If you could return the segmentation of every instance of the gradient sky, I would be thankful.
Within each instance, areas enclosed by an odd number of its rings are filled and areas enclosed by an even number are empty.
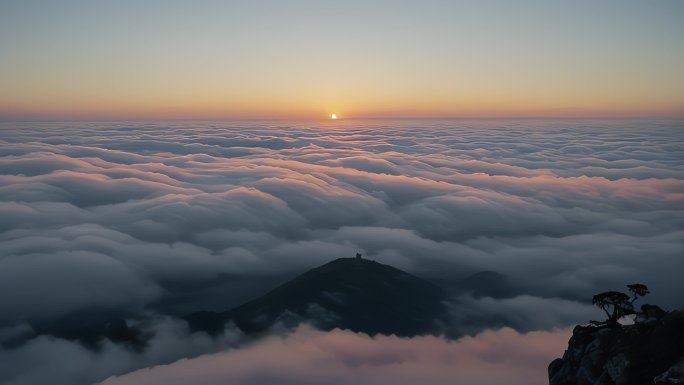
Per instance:
[[[335,1],[30,1],[0,1],[0,119],[170,118],[320,118],[335,112],[341,117],[402,116],[585,116],[684,115],[684,1],[655,1]]]

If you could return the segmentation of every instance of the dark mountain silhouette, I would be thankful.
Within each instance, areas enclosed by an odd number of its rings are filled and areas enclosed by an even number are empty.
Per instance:
[[[309,271],[278,287],[262,296],[226,312],[196,312],[183,317],[194,331],[202,330],[214,334],[222,332],[227,322],[233,322],[246,333],[259,333],[280,322],[290,326],[306,321],[324,330],[339,328],[372,334],[393,334],[404,336],[427,334],[435,331],[435,325],[446,316],[446,309],[442,301],[446,299],[446,293],[438,286],[393,267],[357,257],[338,259]]]
[[[78,341],[88,348],[96,349],[102,339],[108,339],[113,342],[127,345],[136,349],[141,349],[145,343],[141,331],[128,325],[124,318],[103,311],[99,313],[95,312],[75,312],[57,319],[34,320],[29,323],[36,335],[48,335],[74,341]]]
[[[494,271],[482,271],[450,284],[449,283],[448,288],[455,293],[464,292],[470,293],[476,298],[482,297],[505,298],[514,297],[523,293],[521,286],[508,276]]]

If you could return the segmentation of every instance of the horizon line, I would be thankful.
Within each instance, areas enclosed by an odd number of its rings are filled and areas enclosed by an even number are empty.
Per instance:
[[[604,119],[608,120],[627,119],[642,119],[675,120],[684,119],[684,114],[680,115],[582,115],[578,116],[566,115],[527,115],[519,116],[515,115],[509,116],[391,116],[364,116],[340,117],[336,119],[325,118],[299,117],[216,117],[211,118],[191,117],[126,117],[118,118],[114,117],[92,118],[12,118],[6,119],[0,116],[0,123],[34,123],[65,122],[158,122],[162,121],[175,122],[199,122],[246,121],[304,121],[327,122],[381,120],[540,120],[544,119],[553,120],[583,120]]]

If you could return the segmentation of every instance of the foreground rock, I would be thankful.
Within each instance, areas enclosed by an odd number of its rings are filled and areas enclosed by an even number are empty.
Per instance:
[[[567,349],[562,357],[553,361],[548,368],[550,385],[617,385],[684,384],[682,361],[684,357],[684,311],[663,312],[651,305],[644,305],[635,324],[616,328],[589,326],[577,326],[574,330]]]

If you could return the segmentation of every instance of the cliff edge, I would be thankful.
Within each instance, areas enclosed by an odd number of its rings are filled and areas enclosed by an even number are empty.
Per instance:
[[[597,326],[576,326],[563,357],[555,360],[548,367],[549,385],[636,385],[659,384],[684,384],[684,310],[666,312],[653,305],[643,305],[632,325],[620,325],[616,327],[607,325]]]

